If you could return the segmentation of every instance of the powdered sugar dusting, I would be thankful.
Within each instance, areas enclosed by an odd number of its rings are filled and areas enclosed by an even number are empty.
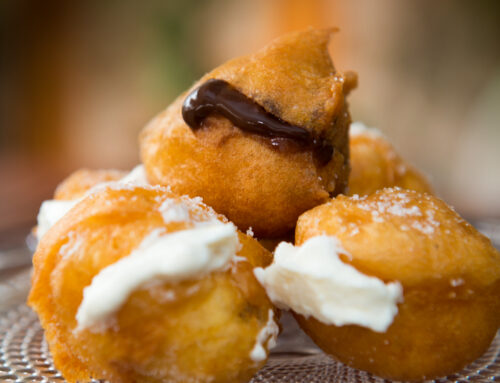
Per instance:
[[[462,285],[466,282],[461,278],[450,279],[450,285],[453,287],[457,287]]]
[[[165,223],[176,222],[188,221],[190,217],[189,215],[189,211],[186,205],[178,202],[173,199],[167,199],[160,205],[159,210],[162,215],[163,219]]]
[[[353,222],[349,222],[345,223],[343,221],[340,217],[336,217],[337,221],[339,224],[340,229],[340,234],[346,234],[349,236],[355,236],[360,233],[360,232],[359,228],[357,224]],[[327,235],[327,233],[323,231],[323,234]],[[316,226],[318,226],[318,223],[316,223]]]
[[[199,225],[221,221],[222,222],[228,222],[223,216],[219,215],[210,207],[203,203],[202,197],[191,198],[187,196],[182,196],[180,197],[164,199],[160,196],[157,202],[161,203],[158,209],[162,216],[165,223],[178,222],[191,222]]]
[[[357,202],[357,207],[362,210],[370,212],[373,222],[385,222],[384,216],[388,219],[392,216],[395,217],[405,218],[405,222],[399,226],[402,231],[407,231],[411,228],[415,229],[426,235],[432,235],[436,229],[441,225],[435,218],[435,211],[437,207],[434,203],[428,196],[424,197],[429,206],[424,212],[420,207],[415,204],[410,195],[410,192],[397,187],[393,188],[387,188],[374,194],[374,197],[366,200],[360,199],[359,197],[351,198]]]
[[[366,195],[361,197],[357,194],[355,194],[350,197],[352,200],[356,200],[357,201],[366,199],[367,197]]]
[[[416,221],[412,223],[412,227],[423,233],[423,234],[430,235],[434,233],[434,227],[430,225],[424,223],[424,224],[419,221]]]

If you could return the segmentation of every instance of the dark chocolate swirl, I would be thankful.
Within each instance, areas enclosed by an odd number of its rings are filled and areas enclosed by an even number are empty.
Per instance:
[[[307,130],[301,127],[293,125],[268,112],[260,105],[239,91],[226,81],[217,79],[210,79],[191,92],[186,98],[183,104],[182,113],[183,119],[192,130],[200,128],[204,119],[212,113],[219,113],[239,128],[245,131],[266,137],[290,139],[299,144],[302,149],[314,151],[315,157],[321,166],[329,162],[333,154],[333,146],[325,140],[314,136]]]

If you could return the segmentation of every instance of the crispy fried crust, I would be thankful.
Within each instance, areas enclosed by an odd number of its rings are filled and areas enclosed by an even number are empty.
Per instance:
[[[333,159],[324,166],[317,165],[311,150],[280,150],[272,146],[268,138],[244,132],[219,115],[213,115],[205,119],[202,128],[194,132],[183,121],[181,111],[187,92],[149,123],[141,135],[141,156],[149,177],[153,183],[170,185],[175,192],[192,196],[202,196],[205,202],[234,222],[242,231],[251,226],[258,237],[279,237],[294,228],[298,216],[303,212],[327,200],[330,194],[336,194],[345,190],[349,170],[347,128],[351,122],[344,96],[356,85],[356,76],[352,73],[342,75],[336,71],[328,54],[327,45],[332,31],[311,29],[281,37],[256,54],[231,60],[203,77],[192,89],[211,78],[224,79],[270,112],[290,123],[295,124],[327,139],[334,147]]]
[[[168,197],[187,201],[186,197],[177,197],[163,188],[129,188],[122,190],[106,189],[87,198],[72,210],[43,237],[34,257],[34,270],[29,303],[38,313],[56,366],[69,382],[86,381],[91,377],[116,382],[246,382],[264,362],[254,363],[249,355],[255,343],[257,334],[266,323],[271,305],[263,289],[253,277],[253,267],[269,264],[272,256],[252,238],[240,233],[239,237],[242,247],[238,255],[247,259],[233,264],[229,270],[214,272],[205,277],[176,284],[164,283],[136,290],[115,315],[115,326],[103,332],[74,331],[77,324],[75,316],[82,299],[83,290],[100,270],[126,256],[154,229],[162,227],[171,232],[192,226],[193,222],[218,217],[210,208],[198,202],[190,202],[190,221],[165,223],[158,208]]]
[[[107,182],[116,181],[126,176],[127,172],[112,169],[106,170],[97,170],[81,169],[74,172],[59,184],[54,194],[54,199],[59,200],[73,200],[81,197],[90,189],[94,186],[100,183]]]
[[[370,134],[357,134],[350,137],[350,157],[351,171],[349,176],[348,195],[368,195],[378,190],[388,187],[399,187],[424,193],[432,193],[432,189],[429,182],[424,175],[404,160],[396,151],[389,141],[382,136]]]
[[[300,325],[322,349],[346,364],[369,371],[382,377],[397,380],[423,380],[442,376],[457,371],[484,353],[495,335],[500,324],[500,255],[487,238],[478,232],[442,201],[432,196],[395,188],[382,190],[366,198],[352,198],[341,196],[302,215],[297,223],[296,242],[300,244],[314,236],[324,234],[336,236],[353,259],[343,259],[365,274],[378,277],[386,282],[398,281],[403,285],[404,300],[394,321],[386,333],[377,333],[366,328],[353,325],[338,327],[296,315]]]

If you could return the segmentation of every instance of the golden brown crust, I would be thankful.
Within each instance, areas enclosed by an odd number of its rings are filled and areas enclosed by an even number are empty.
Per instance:
[[[276,40],[258,53],[230,61],[203,77],[192,89],[211,78],[226,80],[272,113],[291,123],[296,124],[327,139],[335,148],[332,160],[325,166],[318,166],[311,150],[280,150],[270,145],[269,139],[242,131],[221,116],[213,115],[205,119],[202,128],[194,132],[183,121],[181,113],[182,104],[187,93],[183,94],[149,124],[141,134],[141,156],[151,182],[171,186],[175,192],[192,196],[202,196],[205,202],[227,217],[243,230],[252,227],[258,237],[279,237],[294,228],[297,218],[301,213],[327,200],[330,194],[337,194],[345,189],[349,169],[347,133],[350,118],[345,101],[344,77],[335,70],[326,49],[331,30],[309,30],[288,35]],[[346,89],[350,90],[355,82],[352,73],[347,76]]]
[[[445,376],[458,371],[481,356],[487,349],[496,333],[498,322],[494,317],[500,315],[497,302],[491,298],[493,291],[489,290],[489,298],[484,299],[479,291],[473,300],[451,303],[445,301],[427,300],[412,296],[412,292],[405,292],[405,303],[400,305],[399,312],[393,323],[386,333],[377,333],[359,326],[349,325],[338,327],[324,324],[311,317],[307,319],[299,315],[294,315],[302,329],[313,339],[318,346],[338,360],[352,367],[367,371],[384,378],[399,381],[421,381]],[[487,308],[493,304],[495,308]]]
[[[86,192],[98,184],[105,182],[117,181],[126,176],[127,172],[112,169],[106,170],[97,170],[81,169],[72,173],[59,184],[55,190],[53,199],[58,200],[75,200],[84,196]],[[38,227],[36,225],[32,230],[32,235],[37,236]]]
[[[214,272],[205,277],[173,284],[168,282],[136,290],[116,314],[114,327],[104,332],[76,331],[76,313],[82,299],[83,289],[101,269],[128,255],[153,229],[163,227],[168,233],[190,227],[194,221],[203,221],[217,217],[211,209],[197,202],[191,204],[190,221],[165,223],[158,208],[169,197],[188,203],[186,197],[177,197],[163,188],[128,187],[120,190],[108,188],[85,199],[56,224],[42,239],[34,257],[34,269],[29,304],[38,312],[56,366],[68,381],[87,381],[91,377],[117,382],[209,382],[246,382],[264,362],[255,363],[249,358],[258,332],[266,324],[271,305],[264,291],[253,276],[252,267],[266,265],[271,261],[271,255],[253,239],[240,233],[239,237],[242,247],[238,255],[247,259],[233,264],[229,270]]]
[[[318,133],[327,133],[335,116],[339,115],[344,103],[344,77],[335,70],[333,63],[328,52],[329,42],[333,29],[308,29],[308,30],[291,33],[274,40],[263,49],[251,55],[234,59],[215,69],[210,73],[204,76],[193,88],[211,78],[224,79],[261,105],[269,112],[278,116],[288,122]],[[349,72],[350,79],[353,72]]]
[[[107,182],[116,181],[126,176],[127,172],[112,169],[108,170],[97,170],[81,169],[74,172],[59,184],[54,194],[54,199],[59,200],[73,200],[81,197],[90,189],[94,186],[100,183]]]
[[[399,311],[393,323],[385,333],[378,333],[356,325],[338,327],[324,324],[312,318],[296,317],[302,327],[321,348],[346,364],[369,371],[383,377],[398,380],[418,380],[429,379],[455,372],[477,358],[486,351],[500,324],[500,254],[487,239],[461,218],[442,201],[432,196],[395,188],[382,190],[363,199],[341,196],[302,215],[297,224],[296,241],[299,245],[309,238],[323,234],[336,236],[353,259],[343,259],[365,274],[378,277],[386,282],[398,281],[403,285],[404,302],[398,305]]]
[[[425,193],[433,193],[432,188],[425,176],[412,166],[402,159],[393,146],[382,135],[366,134],[350,135],[350,157],[351,171],[349,177],[348,195],[368,195],[378,190],[388,187],[399,187]]]

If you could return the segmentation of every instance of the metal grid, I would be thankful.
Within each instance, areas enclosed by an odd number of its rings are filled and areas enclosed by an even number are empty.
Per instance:
[[[36,315],[24,303],[0,315],[0,382],[64,382],[62,375],[55,369]],[[384,383],[388,381],[375,377],[370,374],[345,366],[331,359],[322,353],[308,353],[280,352],[272,354],[266,366],[252,379],[252,383],[263,382],[315,383],[340,382],[353,383],[357,382]],[[459,373],[450,376],[433,382],[487,382],[500,381],[500,332],[493,342],[489,350],[478,360]]]

